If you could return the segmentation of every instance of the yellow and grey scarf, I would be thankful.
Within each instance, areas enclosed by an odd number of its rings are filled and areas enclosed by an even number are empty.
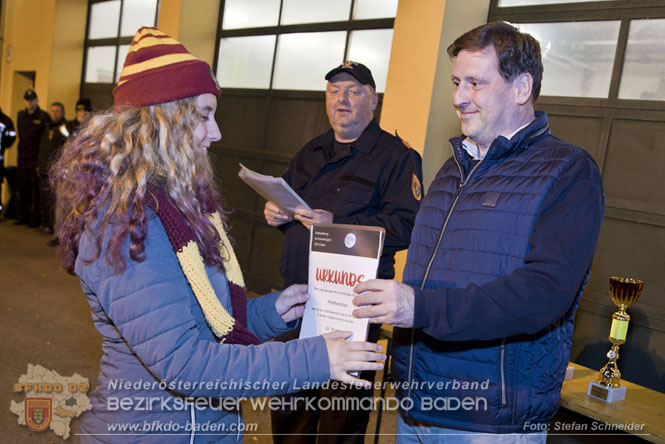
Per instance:
[[[260,339],[247,329],[247,313],[245,284],[239,264],[225,230],[218,211],[209,216],[220,237],[219,248],[224,264],[233,316],[228,313],[222,305],[209,281],[201,254],[192,229],[161,187],[151,184],[148,188],[147,206],[155,211],[165,230],[187,280],[202,310],[208,325],[221,342],[226,343],[248,345],[261,343]]]

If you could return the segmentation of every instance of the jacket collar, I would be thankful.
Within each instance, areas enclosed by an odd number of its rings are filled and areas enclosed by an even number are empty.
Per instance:
[[[513,156],[527,149],[529,145],[550,134],[548,119],[547,115],[541,111],[536,111],[534,120],[527,126],[518,132],[509,140],[502,136],[497,137],[491,144],[485,157],[485,163],[494,162]],[[455,158],[463,167],[469,161],[469,157],[462,144],[464,136],[449,139],[451,144]]]
[[[371,152],[375,146],[378,138],[381,132],[381,129],[375,117],[373,118],[360,136],[355,141],[348,144],[354,149],[362,153],[367,154]],[[313,147],[313,150],[317,150],[325,148],[330,149],[335,141],[334,136],[334,132],[331,128],[323,138],[320,145]]]

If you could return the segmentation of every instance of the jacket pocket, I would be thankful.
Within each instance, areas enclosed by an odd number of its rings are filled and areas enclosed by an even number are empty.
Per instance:
[[[371,201],[374,194],[374,184],[364,179],[353,176],[344,176],[337,185],[335,189],[336,195],[343,201],[367,206]]]

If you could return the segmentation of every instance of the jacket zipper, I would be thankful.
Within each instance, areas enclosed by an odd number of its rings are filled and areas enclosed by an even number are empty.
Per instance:
[[[431,267],[439,249],[441,241],[449,220],[463,190],[466,185],[476,170],[484,161],[487,156],[487,152],[477,165],[472,168],[468,176],[464,179],[464,173],[455,155],[455,147],[451,145],[453,152],[453,158],[457,166],[460,173],[460,183],[452,205],[445,219],[434,250],[426,268],[420,287],[421,291],[424,289]],[[502,406],[506,404],[505,373],[504,369],[505,347],[505,338],[503,338],[501,345],[501,400]],[[412,373],[413,351],[413,344],[415,336],[415,329],[411,329],[410,347],[408,369],[408,391],[407,397],[411,399],[412,383],[411,385]],[[549,125],[546,125],[529,138],[523,145],[529,145],[533,141],[542,135],[549,129]]]
[[[505,354],[505,347],[506,339],[502,337],[500,352],[500,365],[501,387],[501,402],[502,406],[506,406],[506,395],[505,372],[504,368]]]
[[[454,199],[442,226],[437,242],[427,266],[419,289],[422,291],[425,285],[432,265],[438,252],[443,236],[450,218],[462,193],[464,187],[469,181],[472,176],[477,169],[483,162],[486,156],[477,163],[471,170],[466,178],[464,177],[464,173],[455,155],[454,145],[450,144],[453,149],[453,158],[460,174],[460,183]],[[415,329],[411,328],[411,332],[408,370],[408,389],[407,396],[410,400],[411,396],[412,386],[411,382],[412,378],[413,345],[415,334]]]

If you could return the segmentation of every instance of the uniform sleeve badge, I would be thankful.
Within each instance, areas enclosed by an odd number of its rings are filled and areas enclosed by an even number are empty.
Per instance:
[[[415,200],[419,202],[422,200],[422,187],[421,183],[419,179],[415,173],[413,173],[412,178],[412,193]]]

